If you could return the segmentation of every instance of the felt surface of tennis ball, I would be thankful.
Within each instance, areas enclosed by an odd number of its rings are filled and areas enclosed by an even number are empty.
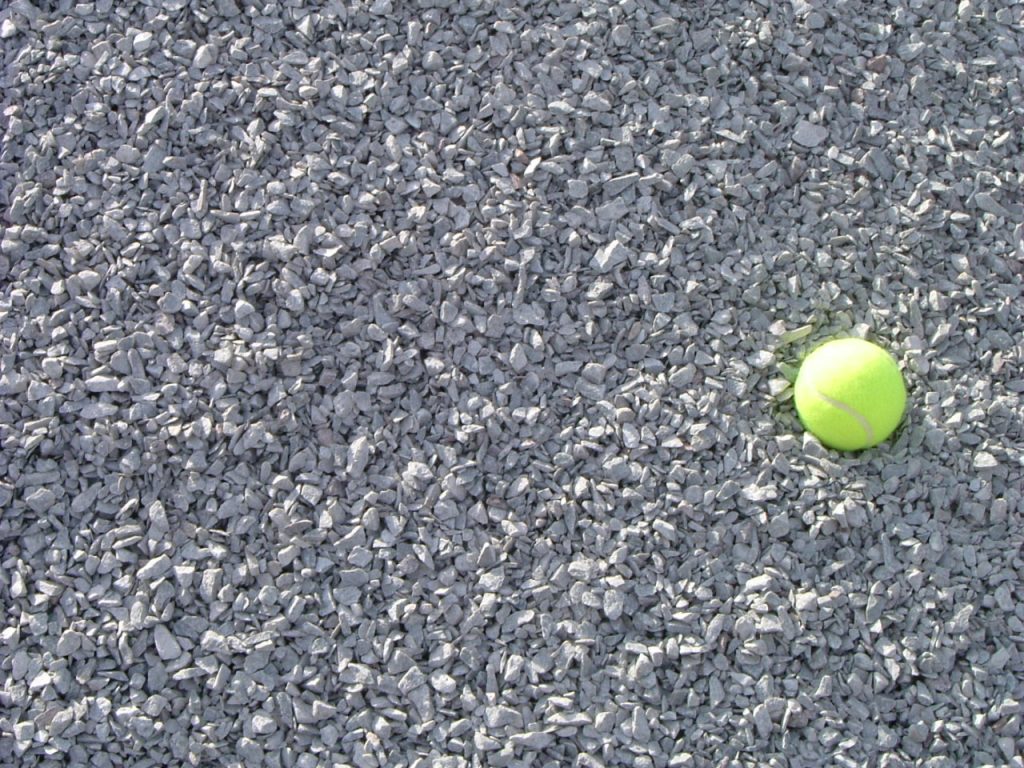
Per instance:
[[[829,341],[811,352],[802,363],[795,384],[794,396],[796,408],[801,421],[824,445],[844,451],[860,450],[879,444],[891,435],[903,417],[906,401],[906,391],[902,375],[894,358],[885,350],[870,342],[855,337]]]

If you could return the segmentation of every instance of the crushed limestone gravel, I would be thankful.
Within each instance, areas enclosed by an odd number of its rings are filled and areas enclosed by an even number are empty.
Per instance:
[[[3,142],[0,157],[0,766],[476,767],[1022,766],[1024,676],[1024,407],[1023,6],[1010,0],[758,1],[266,0],[12,1],[0,10]],[[839,334],[871,337],[898,356],[911,392],[906,421],[889,443],[855,456],[832,453],[798,428],[787,377],[813,345]]]

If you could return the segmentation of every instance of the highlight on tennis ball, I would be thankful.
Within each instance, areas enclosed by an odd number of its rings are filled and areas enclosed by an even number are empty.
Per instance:
[[[906,403],[906,388],[896,360],[884,349],[875,344],[859,338],[844,338],[829,341],[812,351],[804,360],[797,375],[794,390],[795,404],[801,423],[826,446],[843,451],[857,451],[877,445],[891,436],[903,417]]]

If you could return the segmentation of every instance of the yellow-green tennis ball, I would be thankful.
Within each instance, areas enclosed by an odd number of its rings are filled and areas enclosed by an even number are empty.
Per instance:
[[[795,384],[795,405],[801,421],[824,445],[844,451],[860,450],[879,444],[891,435],[903,417],[906,401],[906,390],[901,373],[894,358],[887,351],[872,343],[858,338],[845,338],[827,342],[813,351],[802,363]]]

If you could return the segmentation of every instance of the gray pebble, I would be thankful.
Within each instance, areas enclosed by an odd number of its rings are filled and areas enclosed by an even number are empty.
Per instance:
[[[630,251],[619,240],[614,240],[602,247],[594,254],[593,261],[597,269],[602,272],[608,272],[625,263],[630,258]]]
[[[346,471],[349,476],[356,477],[362,475],[367,465],[369,458],[369,440],[364,436],[359,436],[350,445],[348,451],[348,461],[346,467]]]
[[[569,196],[578,200],[585,199],[589,194],[589,187],[586,181],[578,179],[572,179],[567,182],[566,189]]]
[[[522,344],[517,343],[513,347],[510,353],[509,361],[514,371],[518,373],[525,370],[529,363],[525,348]]]
[[[510,743],[516,747],[524,747],[529,749],[538,750],[543,749],[553,743],[556,738],[551,733],[536,731],[522,733],[511,735]]]
[[[263,712],[258,712],[251,717],[251,726],[253,734],[261,736],[265,736],[274,733],[277,729],[277,724],[273,718]]]
[[[154,36],[152,32],[144,31],[135,35],[132,42],[133,51],[137,54],[143,54],[150,50],[154,45]]]
[[[439,53],[435,51],[428,51],[423,58],[423,66],[426,71],[437,71],[443,69],[443,60]]]
[[[152,581],[163,577],[171,568],[172,562],[167,555],[161,555],[150,560],[138,570],[137,575],[140,580],[147,581]]]
[[[624,597],[620,591],[614,589],[610,589],[605,592],[603,599],[603,609],[607,617],[611,620],[617,620],[623,615],[625,603]]]
[[[989,452],[981,450],[976,452],[973,458],[973,467],[976,469],[991,469],[997,467],[999,464],[998,460]]]
[[[65,656],[74,656],[82,646],[83,642],[83,637],[80,632],[73,630],[66,630],[61,635],[56,646],[56,651],[58,655]]]
[[[218,55],[218,50],[216,46],[211,44],[204,44],[197,47],[195,54],[192,60],[192,65],[197,68],[202,69],[206,69],[216,62]]]
[[[823,126],[812,123],[806,120],[799,121],[793,134],[793,139],[796,143],[808,148],[813,148],[818,146],[824,142],[828,136],[828,130]]]
[[[638,173],[631,173],[615,177],[602,185],[602,190],[607,194],[611,196],[618,195],[636,184],[640,177]]]
[[[159,656],[162,660],[169,661],[175,660],[181,656],[183,651],[178,641],[165,625],[161,624],[157,624],[153,629],[153,637],[157,652]]]
[[[594,92],[589,92],[583,97],[582,104],[583,109],[592,110],[598,112],[608,112],[611,108],[611,102],[604,96]]]
[[[37,514],[41,515],[51,512],[57,500],[56,494],[48,488],[34,488],[25,498],[26,504]]]

